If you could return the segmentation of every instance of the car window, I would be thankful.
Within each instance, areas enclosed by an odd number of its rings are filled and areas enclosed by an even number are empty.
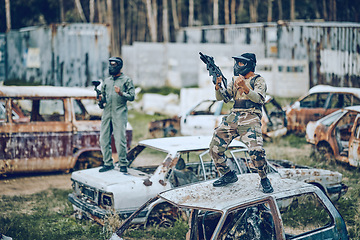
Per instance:
[[[355,96],[351,94],[345,94],[344,99],[344,107],[352,106],[356,105],[360,105],[360,99]]]
[[[200,151],[181,152],[179,157],[183,159],[186,166],[184,167],[188,170],[191,171],[198,181],[206,180],[215,178],[219,176],[214,163],[211,158],[208,150],[204,151],[205,150],[198,150]]]
[[[80,99],[75,99],[73,102],[74,111],[75,117],[77,121],[85,120],[89,120],[90,118],[90,116],[86,110],[86,109],[84,105]]]
[[[200,210],[196,209],[192,209],[189,215],[191,215],[189,217],[191,220],[191,225],[187,234],[188,236],[186,238],[192,239],[207,240],[211,239],[211,238],[218,223],[222,215],[220,212],[212,211]],[[186,239],[184,235],[183,239]]]
[[[0,122],[5,122],[6,120],[6,112],[5,103],[4,101],[0,101]]]
[[[356,139],[359,139],[360,137],[360,118],[358,118],[355,129],[354,134]]]
[[[300,101],[300,107],[305,108],[324,108],[325,106],[326,100],[328,96],[328,93],[314,93],[316,94],[312,94],[306,97]]]
[[[236,209],[230,212],[227,216],[220,234],[220,239],[227,240],[247,239],[256,240],[261,240],[265,239],[270,240],[276,239],[275,225],[274,222],[273,217],[267,203],[262,203],[255,205]]]
[[[63,121],[65,120],[64,113],[64,105],[63,100],[59,99],[41,99],[39,103],[39,113],[43,120],[44,121]]]
[[[219,101],[214,101],[210,100],[212,101],[204,101],[202,102],[193,109],[190,114],[193,115],[214,115],[216,111],[219,107],[220,106],[218,105],[222,103]]]
[[[345,113],[342,111],[338,111],[328,115],[320,120],[319,120],[323,125],[328,126],[329,126],[342,115]]]
[[[330,100],[329,108],[344,108],[349,106],[358,105],[360,104],[360,100],[358,98],[351,94],[339,93],[334,93],[333,95],[332,93],[331,102]]]
[[[331,216],[327,210],[315,194],[311,193],[305,193],[307,194],[298,195],[280,199],[277,200],[277,204],[280,211],[281,216],[283,223],[286,239],[290,239],[295,238],[301,235],[304,235],[334,224],[334,221]]]
[[[59,99],[15,99],[12,105],[14,109],[17,105],[19,107],[19,111],[21,111],[25,119],[30,119],[31,122],[46,121],[65,121],[64,113],[65,115],[63,100]],[[18,121],[13,117],[14,122],[24,122],[24,120]]]
[[[336,125],[335,127],[335,131],[337,138],[341,141],[349,141],[351,134],[351,130],[352,128],[357,115],[357,113],[352,111],[349,111],[342,117]]]
[[[162,164],[165,159],[168,153],[147,147],[145,147],[136,157],[132,162],[130,166],[134,168],[144,172],[148,174],[152,174],[160,164]]]

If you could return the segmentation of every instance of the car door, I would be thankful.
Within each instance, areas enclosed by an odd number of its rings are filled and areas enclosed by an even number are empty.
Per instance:
[[[19,117],[19,114],[13,114],[8,117],[8,121],[1,125],[5,128],[1,128],[1,132],[5,135],[4,141],[5,147],[4,151],[5,153],[3,157],[7,163],[7,172],[11,173],[16,172],[27,172],[64,170],[70,168],[72,152],[72,143],[71,138],[72,130],[69,115],[65,110],[65,106],[69,106],[65,99],[46,99],[27,97],[23,98],[10,99],[7,108],[10,112],[15,108],[21,112],[22,117]]]
[[[360,166],[360,155],[359,157],[360,149],[360,114],[358,114],[353,127],[349,143],[349,163],[351,166],[358,167]]]
[[[327,100],[329,95],[328,93],[313,93],[315,94],[311,94],[305,98],[300,101],[300,108],[296,113],[297,124],[305,129],[308,122],[311,121],[315,121],[325,116]]]

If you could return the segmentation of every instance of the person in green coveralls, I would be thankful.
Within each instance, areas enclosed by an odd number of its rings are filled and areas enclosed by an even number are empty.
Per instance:
[[[109,73],[111,76],[104,81],[101,88],[101,94],[106,100],[101,120],[100,143],[104,164],[99,170],[99,172],[105,172],[114,169],[114,165],[112,157],[111,140],[111,135],[113,133],[119,161],[120,171],[126,173],[128,164],[126,142],[126,130],[128,109],[127,108],[127,101],[133,101],[135,97],[135,89],[131,78],[121,72],[124,63],[120,57],[111,57],[109,60]]]

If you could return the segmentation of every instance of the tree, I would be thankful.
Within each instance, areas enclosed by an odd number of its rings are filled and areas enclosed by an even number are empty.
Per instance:
[[[84,14],[82,6],[80,0],[75,0],[76,7],[80,16],[80,17],[83,22],[87,22],[87,21]]]
[[[291,0],[290,3],[290,20],[293,21],[295,20],[295,0]]]
[[[152,42],[156,42],[157,36],[157,7],[156,0],[154,1],[150,0],[146,0],[147,18],[148,26],[150,30],[150,34],[151,40]]]
[[[9,32],[11,29],[11,21],[10,6],[10,0],[5,0],[6,17],[6,32]]]
[[[189,26],[193,26],[194,24],[194,0],[189,0],[189,12],[188,19],[189,17],[188,24]]]
[[[278,0],[278,20],[282,20],[283,18],[282,4],[282,0]]]
[[[259,1],[257,0],[253,0],[249,2],[249,8],[250,18],[250,22],[254,22],[253,23],[257,22],[258,18],[257,10],[258,8]]]
[[[267,21],[270,22],[272,21],[272,9],[273,5],[272,4],[273,0],[268,0],[268,8]]]
[[[218,0],[214,0],[213,5],[213,23],[214,25],[218,25],[219,23],[219,4]]]

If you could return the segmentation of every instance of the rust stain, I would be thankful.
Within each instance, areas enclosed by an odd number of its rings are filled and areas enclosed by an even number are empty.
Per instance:
[[[143,183],[145,186],[151,186],[152,184],[152,183],[149,179],[145,179]]]

